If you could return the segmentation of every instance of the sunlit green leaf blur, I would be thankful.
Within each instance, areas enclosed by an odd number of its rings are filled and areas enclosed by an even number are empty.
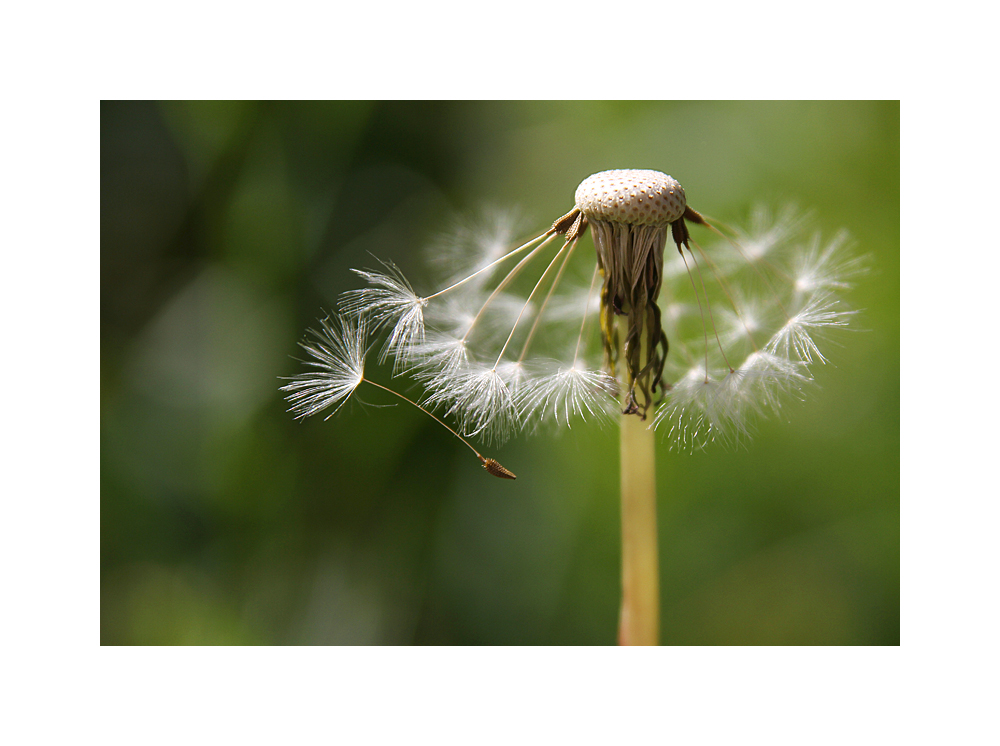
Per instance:
[[[657,457],[663,644],[897,645],[899,630],[899,102],[693,103],[624,102],[598,103],[106,103],[101,106],[101,643],[106,644],[614,644],[620,594],[617,427],[588,424],[522,437],[487,452],[519,475],[514,483],[489,477],[463,445],[414,408],[349,404],[331,419],[293,420],[278,379],[301,371],[297,341],[343,291],[363,285],[349,269],[391,258],[423,292],[434,286],[425,249],[459,217],[488,205],[518,209],[531,229],[543,230],[572,206],[575,186],[588,175],[610,168],[653,168],[682,182],[691,207],[720,221],[740,226],[755,204],[807,207],[825,236],[847,228],[871,268],[849,295],[858,330],[834,333],[804,401],[789,400],[746,446],[678,454],[662,443]],[[373,388],[357,394],[371,405],[394,404]],[[370,375],[388,384],[391,375],[374,367]]]

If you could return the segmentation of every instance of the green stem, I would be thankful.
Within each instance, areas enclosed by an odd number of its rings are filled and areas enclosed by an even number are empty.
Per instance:
[[[654,431],[647,429],[648,423],[635,414],[621,417],[620,444],[622,521],[622,603],[620,615],[619,645],[657,645],[659,641],[659,579],[656,504],[655,445]]]

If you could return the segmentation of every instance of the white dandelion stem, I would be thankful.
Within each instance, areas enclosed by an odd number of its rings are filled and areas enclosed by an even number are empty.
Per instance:
[[[517,317],[505,343],[502,348],[495,364],[494,369],[498,366],[511,340],[524,313],[530,304],[534,295],[555,263],[570,244],[576,244],[576,238],[571,241],[565,242],[547,266],[529,294]]]
[[[655,443],[654,432],[643,419],[634,414],[621,415],[620,441],[620,469],[622,540],[622,601],[619,624],[619,645],[657,645],[659,641],[659,576],[656,504]],[[644,365],[649,352],[643,344],[641,361]]]

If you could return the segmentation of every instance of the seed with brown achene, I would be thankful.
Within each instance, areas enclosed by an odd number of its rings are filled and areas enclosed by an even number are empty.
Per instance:
[[[500,478],[511,479],[516,479],[516,475],[504,467],[494,459],[490,458],[487,458],[482,461],[484,469],[492,475]]]

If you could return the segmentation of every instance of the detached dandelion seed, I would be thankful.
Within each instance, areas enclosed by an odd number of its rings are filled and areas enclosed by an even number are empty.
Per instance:
[[[515,475],[494,459],[485,457],[457,432],[422,406],[392,389],[365,378],[364,370],[368,341],[368,327],[364,319],[357,321],[348,315],[321,319],[321,330],[308,330],[312,338],[303,341],[299,344],[314,360],[303,361],[314,370],[287,378],[291,381],[280,389],[289,392],[286,398],[291,405],[289,410],[299,419],[310,416],[333,406],[333,410],[325,419],[332,417],[344,405],[361,383],[365,383],[395,396],[412,405],[436,421],[472,450],[488,473],[501,478],[516,479]]]
[[[482,457],[466,438],[501,443],[520,432],[570,426],[579,421],[619,421],[623,559],[619,640],[626,644],[657,644],[659,632],[655,451],[657,433],[673,448],[702,448],[715,441],[746,443],[757,419],[779,409],[789,396],[799,396],[811,380],[810,365],[827,362],[821,349],[824,333],[848,325],[853,313],[838,296],[864,268],[851,254],[845,233],[826,241],[808,233],[808,216],[792,208],[754,211],[747,229],[723,229],[690,207],[683,186],[671,176],[654,170],[615,170],[596,173],[579,183],[572,208],[544,231],[519,243],[512,240],[512,222],[493,212],[487,232],[465,229],[445,246],[447,279],[436,292],[418,292],[391,260],[378,269],[355,270],[368,285],[343,296],[338,314],[303,344],[312,369],[283,386],[297,418],[331,409],[334,414],[363,382],[405,397],[363,377],[369,331],[383,337],[379,362],[392,361],[393,375],[407,375],[424,388],[420,403],[408,400],[465,442],[491,475],[514,477],[494,460]],[[596,254],[579,248],[589,229]],[[718,243],[703,248],[691,231]],[[586,255],[591,257],[579,273],[577,266]]]

